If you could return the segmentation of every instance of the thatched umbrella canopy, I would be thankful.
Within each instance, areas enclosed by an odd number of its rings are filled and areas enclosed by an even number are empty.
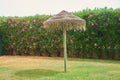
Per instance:
[[[44,28],[53,29],[62,29],[63,30],[64,42],[64,63],[65,67],[64,68],[66,73],[66,68],[67,54],[66,38],[66,30],[77,29],[81,30],[85,30],[86,22],[86,21],[76,16],[75,16],[72,14],[68,12],[63,10],[64,11],[62,11],[58,14],[50,18],[43,23],[44,24]]]
[[[65,27],[67,30],[74,29],[72,28],[77,29],[81,29],[79,30],[84,29],[85,30],[86,23],[85,20],[78,17],[68,12],[63,10],[64,11],[62,11],[58,14],[50,18],[43,23],[44,24],[44,28],[54,29],[52,28],[57,29],[63,29]]]

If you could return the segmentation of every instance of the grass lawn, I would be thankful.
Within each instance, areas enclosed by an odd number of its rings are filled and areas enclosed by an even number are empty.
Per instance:
[[[0,80],[120,80],[120,61],[110,60],[102,60],[84,59],[68,59],[67,68],[68,66],[68,72],[66,73],[62,70],[64,70],[63,67],[64,67],[63,58],[44,57],[36,57],[30,56],[26,57],[22,56],[1,56],[0,59]]]

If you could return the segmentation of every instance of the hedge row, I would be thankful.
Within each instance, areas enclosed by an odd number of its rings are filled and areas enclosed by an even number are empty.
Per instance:
[[[93,10],[87,9],[80,12],[74,12],[75,15],[80,17],[86,20],[87,24],[87,29],[85,32],[83,31],[72,30],[67,32],[67,39],[68,53],[69,57],[91,58],[95,58],[114,59],[120,59],[120,10],[118,9],[111,9],[103,8],[101,9],[95,9]],[[43,21],[47,20],[50,16],[45,15],[39,16],[41,15],[35,15],[37,16],[21,17],[1,17],[0,20],[0,34],[2,34],[2,38],[4,46],[4,52],[5,54],[14,55],[34,55],[53,56],[63,56],[63,43],[62,30],[51,31],[43,29],[42,26]]]

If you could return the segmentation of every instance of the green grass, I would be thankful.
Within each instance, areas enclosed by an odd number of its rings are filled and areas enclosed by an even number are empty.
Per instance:
[[[18,60],[24,60],[28,61],[31,60],[34,62],[29,64],[29,68],[25,66],[27,66],[27,64],[21,64],[21,67],[16,65],[17,66],[12,65],[8,64],[0,64],[0,80],[120,80],[120,61],[104,60],[82,59],[69,59],[68,64],[68,68],[66,74],[63,70],[63,59],[61,58],[42,58],[44,59],[36,58],[32,58],[34,59],[28,58],[16,58]],[[34,67],[31,65],[33,64],[37,66],[37,62],[36,61],[40,62],[43,65],[39,65],[38,67]],[[16,63],[13,59],[14,65]],[[12,60],[11,59],[11,64],[12,64]],[[42,59],[42,63],[41,61]],[[24,69],[23,67],[24,65]]]
[[[0,67],[0,72],[3,72],[9,70],[8,68],[4,67]]]

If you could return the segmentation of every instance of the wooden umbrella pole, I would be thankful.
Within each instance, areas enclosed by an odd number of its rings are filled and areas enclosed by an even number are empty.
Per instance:
[[[66,38],[66,28],[64,26],[63,32],[63,36],[64,40],[63,38],[64,44],[63,42],[64,48],[64,71],[66,72],[67,71],[66,67],[67,69],[67,51]]]

